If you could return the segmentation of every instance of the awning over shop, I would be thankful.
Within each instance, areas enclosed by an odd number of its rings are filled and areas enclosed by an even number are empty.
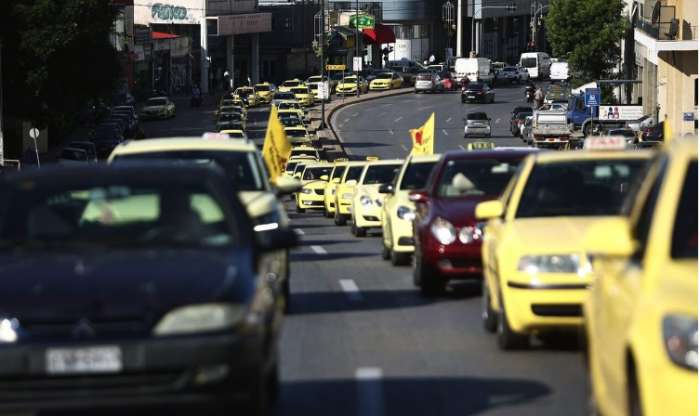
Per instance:
[[[178,35],[170,34],[162,32],[152,32],[151,35],[152,39],[154,40],[173,39],[178,38]]]
[[[363,29],[364,38],[366,42],[378,45],[390,43],[395,43],[396,41],[395,35],[392,28],[389,26],[381,24],[376,24],[374,28],[369,28]]]

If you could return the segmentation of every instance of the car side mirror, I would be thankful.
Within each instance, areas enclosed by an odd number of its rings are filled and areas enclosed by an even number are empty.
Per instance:
[[[389,194],[393,193],[393,185],[389,184],[381,184],[378,190],[379,193],[384,194]]]
[[[630,257],[636,253],[639,245],[634,238],[629,220],[623,217],[613,217],[615,218],[603,219],[594,222],[587,230],[583,238],[585,252],[594,256],[625,257]]]
[[[409,200],[417,204],[420,203],[427,203],[429,200],[429,196],[427,192],[428,191],[414,191],[410,193],[409,194]]]
[[[264,253],[267,252],[292,248],[298,245],[298,235],[291,229],[279,229],[275,229],[255,232],[255,238],[256,246],[259,251]]]
[[[327,175],[322,175],[320,178],[320,180],[324,181],[328,181],[329,180],[329,176]]]
[[[475,215],[477,219],[482,220],[487,220],[496,218],[500,218],[504,212],[504,207],[503,203],[499,200],[494,200],[490,201],[487,201],[480,203],[476,206]]]
[[[277,195],[285,195],[293,193],[298,191],[301,189],[302,185],[300,181],[294,177],[283,175],[276,178],[274,185],[275,190]]]

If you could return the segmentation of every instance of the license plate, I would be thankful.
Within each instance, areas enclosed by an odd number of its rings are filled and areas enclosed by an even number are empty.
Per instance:
[[[475,98],[475,96],[473,95],[468,95],[467,98]]]
[[[46,370],[48,374],[74,374],[97,373],[113,373],[120,372],[123,367],[121,349],[117,346],[96,346],[98,347],[75,348],[60,348],[48,349],[46,352]]]

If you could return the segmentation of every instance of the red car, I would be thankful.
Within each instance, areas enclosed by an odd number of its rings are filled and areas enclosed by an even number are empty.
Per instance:
[[[409,197],[416,205],[416,213],[414,224],[415,255],[414,260],[414,284],[421,289],[423,295],[432,296],[441,294],[451,279],[480,279],[482,275],[481,246],[482,227],[475,219],[475,206],[482,201],[499,198],[523,158],[537,149],[529,148],[515,149],[511,148],[507,150],[498,150],[455,152],[447,152],[436,165],[425,189],[412,192]]]

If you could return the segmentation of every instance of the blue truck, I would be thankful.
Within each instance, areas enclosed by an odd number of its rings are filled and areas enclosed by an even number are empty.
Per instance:
[[[611,83],[620,84],[638,82],[636,81],[611,81],[606,80],[585,85],[577,89],[573,90],[569,97],[567,113],[567,119],[569,126],[572,130],[581,130],[584,136],[586,137],[592,134],[604,134],[607,130],[617,128],[624,128],[628,122],[639,120],[644,116],[643,105],[626,105],[612,104],[608,105],[603,103],[599,106],[587,107],[585,101],[585,88],[598,88],[601,83]]]

